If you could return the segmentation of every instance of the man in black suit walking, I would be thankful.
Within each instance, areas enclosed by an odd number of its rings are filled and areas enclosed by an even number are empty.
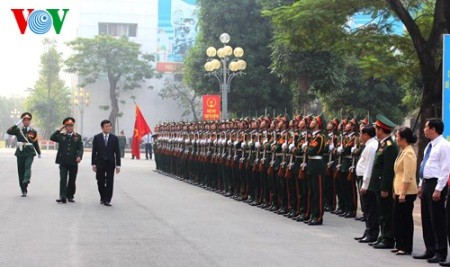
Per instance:
[[[114,171],[118,174],[120,172],[121,160],[119,142],[118,137],[110,132],[112,127],[110,120],[103,120],[101,123],[102,132],[94,136],[92,151],[92,167],[94,172],[96,172],[96,177],[98,185],[98,189],[101,197],[100,203],[106,206],[110,206],[113,191]]]

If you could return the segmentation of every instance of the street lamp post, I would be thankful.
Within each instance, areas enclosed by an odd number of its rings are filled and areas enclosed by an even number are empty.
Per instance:
[[[216,77],[221,85],[222,99],[222,110],[221,119],[224,120],[228,119],[228,93],[230,90],[230,85],[232,80],[235,76],[244,74],[243,72],[246,68],[246,62],[240,58],[244,55],[244,50],[237,46],[233,51],[233,48],[226,44],[230,42],[230,37],[226,32],[220,35],[220,40],[224,47],[217,49],[213,47],[209,47],[206,52],[208,59],[204,66],[207,74]],[[230,57],[234,54],[234,58]],[[217,55],[218,59],[214,57]]]
[[[80,114],[80,133],[83,137],[83,128],[84,112],[84,108],[89,105],[89,94],[85,89],[81,88],[78,90],[79,91],[74,93],[74,104],[79,108]]]
[[[20,118],[20,111],[15,108],[14,109],[10,111],[10,118],[13,120],[17,118]]]

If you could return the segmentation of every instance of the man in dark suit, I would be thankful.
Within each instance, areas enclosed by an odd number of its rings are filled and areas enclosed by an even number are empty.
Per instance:
[[[120,150],[118,137],[110,132],[112,127],[110,120],[103,120],[101,123],[102,132],[94,136],[92,151],[92,167],[94,172],[96,172],[96,177],[98,185],[98,189],[101,197],[100,202],[106,206],[110,206],[113,191],[114,171],[118,174],[120,172],[121,160]]]

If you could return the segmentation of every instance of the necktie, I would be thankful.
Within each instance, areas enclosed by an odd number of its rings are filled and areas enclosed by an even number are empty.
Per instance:
[[[107,145],[108,139],[108,135],[106,134],[105,133],[104,138],[105,148]]]
[[[423,179],[424,177],[423,178],[424,172],[424,168],[429,157],[432,146],[432,145],[430,142],[429,145],[427,147],[424,157],[420,166],[419,173],[419,178]]]

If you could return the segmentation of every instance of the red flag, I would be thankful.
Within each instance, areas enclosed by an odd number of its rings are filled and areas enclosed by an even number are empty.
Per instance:
[[[132,141],[132,155],[136,157],[138,159],[140,159],[140,142],[143,136],[147,135],[148,133],[152,133],[152,132],[145,119],[142,114],[138,105],[136,105],[136,108],[135,123]]]

